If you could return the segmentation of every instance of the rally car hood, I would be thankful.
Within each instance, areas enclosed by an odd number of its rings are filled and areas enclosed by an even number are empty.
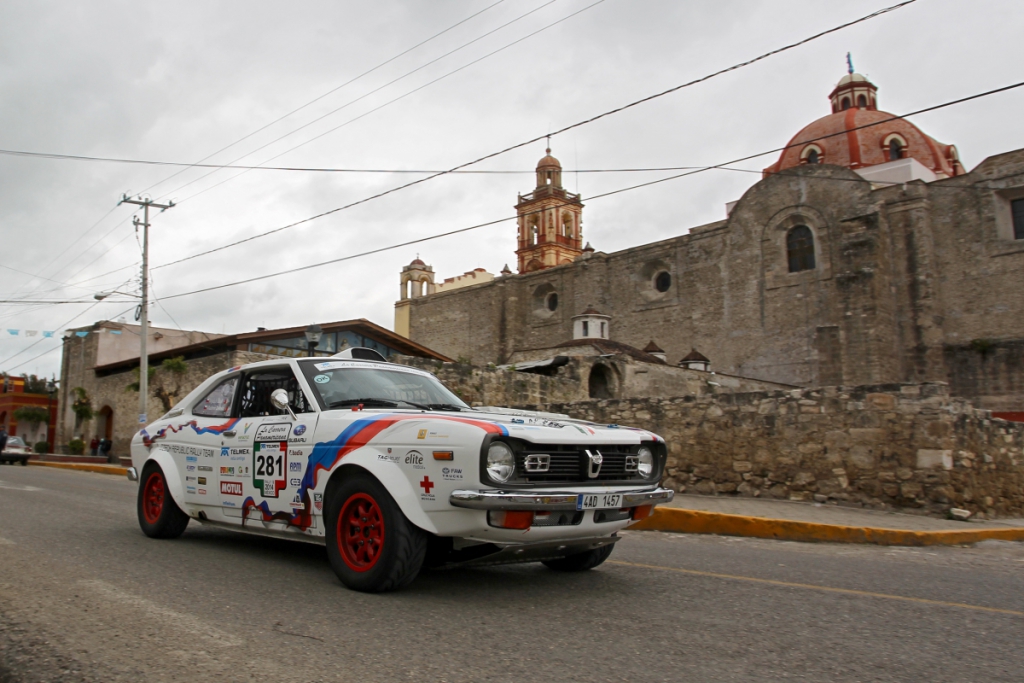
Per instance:
[[[460,414],[501,425],[508,431],[508,435],[535,443],[553,444],[636,444],[645,441],[664,441],[661,437],[649,431],[615,424],[602,424],[581,420],[572,419],[568,415],[494,407],[480,407]]]

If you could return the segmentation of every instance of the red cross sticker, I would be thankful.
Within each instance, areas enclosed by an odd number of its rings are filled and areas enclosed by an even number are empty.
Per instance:
[[[419,485],[424,489],[425,493],[429,495],[432,488],[436,485],[430,481],[429,476],[424,476],[424,478]]]

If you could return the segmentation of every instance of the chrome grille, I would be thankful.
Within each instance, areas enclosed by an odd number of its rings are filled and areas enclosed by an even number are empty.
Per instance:
[[[516,468],[520,479],[530,483],[592,483],[608,481],[641,480],[633,464],[635,456],[626,445],[540,445],[528,444],[523,450],[516,452]],[[589,461],[586,450],[600,452],[603,459],[600,472],[596,478],[589,478],[587,472]],[[546,471],[541,472],[532,467],[528,467],[539,460],[529,456],[549,455],[549,465]],[[627,468],[627,458],[631,459],[632,468]]]

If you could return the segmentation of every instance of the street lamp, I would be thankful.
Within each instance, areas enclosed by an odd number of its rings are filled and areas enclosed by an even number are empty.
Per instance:
[[[312,324],[307,327],[304,333],[307,342],[308,350],[308,356],[314,356],[314,348],[319,344],[322,334],[322,328],[317,324]]]

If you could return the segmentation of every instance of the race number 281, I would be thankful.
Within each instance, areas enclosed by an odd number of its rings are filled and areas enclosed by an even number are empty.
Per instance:
[[[283,476],[284,472],[283,456],[279,454],[275,456],[271,454],[265,455],[259,453],[256,457],[256,470],[255,475],[259,477],[266,477]]]

